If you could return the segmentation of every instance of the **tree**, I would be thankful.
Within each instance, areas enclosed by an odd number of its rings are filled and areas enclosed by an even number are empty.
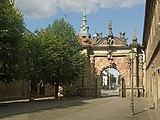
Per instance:
[[[41,42],[40,42],[34,34],[28,35],[29,34],[25,34],[23,41],[22,40],[21,45],[19,57],[21,59],[21,63],[19,65],[19,71],[21,80],[25,80],[30,82],[30,86],[31,90],[30,92],[30,96],[29,100],[31,101],[35,99],[34,98],[36,85],[38,82],[39,84],[42,79],[43,78],[41,74],[42,68],[43,67],[42,65],[44,56]]]
[[[23,20],[23,15],[15,8],[14,8],[12,3],[8,0],[1,0],[0,3],[0,81],[7,82],[5,83],[18,79],[17,76],[17,72],[16,72],[18,65],[18,59],[17,55],[20,41],[22,40],[25,26]]]
[[[80,52],[80,44],[77,39],[74,28],[67,22],[63,19],[60,20],[55,20],[53,24],[54,25],[50,25],[44,30],[39,31],[37,34],[38,39],[42,42],[45,54],[45,62],[43,62],[41,63],[45,65],[45,67],[43,67],[43,80],[46,80],[48,83],[49,81],[51,85],[55,85],[55,97],[58,98],[58,88],[61,83],[64,84],[68,82],[71,82],[77,79],[82,74],[84,66],[84,57]]]

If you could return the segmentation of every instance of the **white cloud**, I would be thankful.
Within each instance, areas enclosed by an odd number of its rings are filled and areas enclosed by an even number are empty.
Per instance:
[[[82,0],[58,0],[58,5],[61,10],[69,12],[82,12],[83,10],[83,5],[84,7]],[[89,0],[85,0],[85,5],[87,9],[87,13],[89,13],[96,12],[98,9],[96,1],[98,0],[91,0],[93,1]]]
[[[144,0],[98,0],[97,3],[97,4],[101,5],[99,6],[103,8],[108,8],[112,7],[117,8],[127,8],[134,7],[136,5],[144,3]]]
[[[83,10],[83,5],[82,0],[16,0],[15,5],[23,12],[25,16],[32,18],[48,17],[56,14],[57,10],[61,10],[67,12],[82,12]],[[135,5],[144,3],[144,0],[85,0],[86,5],[87,9],[87,13],[91,13],[96,12],[101,8],[129,8],[135,6]]]
[[[51,16],[55,14],[56,14],[57,8],[57,0],[16,0],[15,2],[15,6],[19,8],[23,13],[26,16],[30,18],[34,18],[47,17]]]

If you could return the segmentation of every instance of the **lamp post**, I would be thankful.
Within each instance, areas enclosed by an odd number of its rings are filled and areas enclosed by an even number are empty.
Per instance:
[[[135,59],[136,53],[132,47],[132,50],[129,52],[132,66],[132,74],[131,87],[131,98],[130,111],[131,116],[135,115],[134,114],[134,101],[133,88],[134,87],[133,84],[134,86],[133,75],[134,74],[133,67],[134,69],[133,64],[134,63],[133,60]]]

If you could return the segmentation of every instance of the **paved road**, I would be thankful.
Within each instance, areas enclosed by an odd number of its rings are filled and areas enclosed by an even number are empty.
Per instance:
[[[58,100],[59,101],[52,100],[38,101],[29,103],[27,102],[18,103],[4,104],[0,104],[0,119],[3,120],[160,120],[160,117],[158,117],[159,114],[152,109],[151,108],[153,107],[149,100],[145,98],[139,98],[135,99],[135,116],[133,117],[129,116],[129,113],[130,99],[126,98],[112,97],[106,97],[108,98],[91,99],[77,98]]]
[[[101,90],[101,96],[104,97],[116,96],[120,96],[119,91],[119,89],[115,89],[117,90]]]

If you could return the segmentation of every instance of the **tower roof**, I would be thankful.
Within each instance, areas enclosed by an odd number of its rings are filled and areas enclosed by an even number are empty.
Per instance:
[[[87,24],[86,11],[86,7],[84,1],[83,2],[83,14],[82,23],[80,29],[80,33],[82,37],[87,38],[89,34],[89,28]]]

